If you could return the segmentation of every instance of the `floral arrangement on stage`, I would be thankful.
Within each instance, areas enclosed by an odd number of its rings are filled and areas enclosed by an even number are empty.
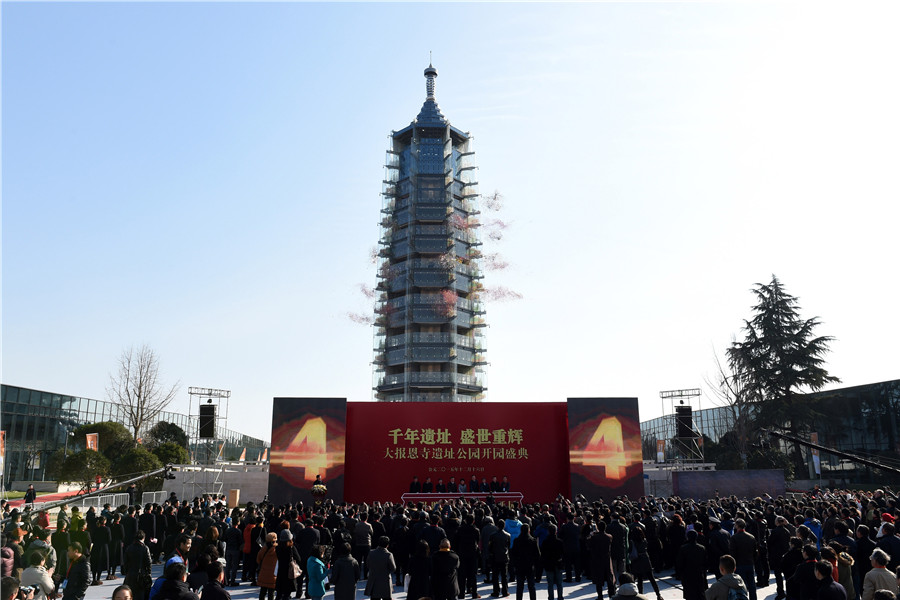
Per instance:
[[[327,487],[323,484],[316,484],[311,487],[311,492],[315,500],[316,505],[320,505],[327,494]]]

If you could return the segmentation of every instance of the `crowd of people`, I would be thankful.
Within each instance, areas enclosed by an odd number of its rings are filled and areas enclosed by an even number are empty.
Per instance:
[[[245,584],[257,587],[260,600],[321,599],[333,585],[335,600],[355,600],[359,581],[365,580],[365,595],[375,600],[404,596],[406,600],[479,598],[479,584],[490,584],[491,596],[537,599],[537,586],[545,580],[548,599],[564,599],[564,582],[590,583],[601,600],[604,592],[613,600],[644,600],[645,583],[662,600],[657,578],[663,572],[680,586],[684,600],[757,600],[757,590],[775,580],[778,600],[897,600],[900,559],[900,537],[893,521],[900,515],[895,494],[878,490],[874,492],[822,491],[794,497],[714,498],[702,502],[679,497],[601,500],[559,498],[547,504],[500,503],[462,497],[430,502],[339,504],[328,501],[319,506],[265,502],[227,509],[224,498],[206,497],[181,502],[173,495],[161,505],[105,507],[100,511],[61,508],[54,533],[11,511],[2,549],[3,599],[82,600],[89,586],[124,577],[124,584],[114,589],[113,600],[198,600],[230,600],[229,587]],[[163,575],[153,581],[152,563],[163,564]]]

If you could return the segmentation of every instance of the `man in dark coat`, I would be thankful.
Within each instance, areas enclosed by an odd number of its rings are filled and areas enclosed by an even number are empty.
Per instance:
[[[757,600],[757,593],[755,569],[755,565],[758,553],[758,545],[756,537],[746,531],[747,524],[744,519],[739,518],[734,521],[735,532],[730,539],[730,553],[736,561],[736,574],[742,578],[748,590],[750,600]]]
[[[707,587],[707,574],[708,562],[706,548],[697,542],[698,534],[696,530],[691,530],[686,533],[686,542],[676,553],[676,568],[680,574],[684,600],[704,600]]]
[[[306,526],[299,530],[294,541],[301,560],[299,564],[306,565],[308,560],[312,553],[313,547],[320,544],[320,533],[314,526],[312,520],[306,520]],[[308,594],[309,573],[304,568],[300,583],[302,587],[305,581],[307,596]]]
[[[844,587],[834,581],[832,573],[834,568],[828,560],[821,560],[815,563],[815,576],[819,583],[816,600],[847,600],[847,595]]]
[[[409,493],[421,493],[422,489],[421,483],[419,481],[417,476],[414,476],[409,486]]]
[[[126,513],[121,520],[124,531],[123,544],[125,548],[129,547],[134,540],[138,527],[137,519],[135,516],[135,506],[129,506]]]
[[[154,600],[199,600],[198,596],[191,590],[187,583],[187,571],[186,564],[182,562],[171,562],[166,566],[165,573],[165,578]]]
[[[508,597],[508,575],[509,553],[511,542],[511,537],[503,528],[504,523],[503,520],[498,520],[498,530],[490,536],[488,546],[488,551],[491,563],[493,591],[491,597],[501,597],[501,591],[503,597]]]
[[[226,528],[223,537],[225,544],[226,576],[226,585],[233,586],[237,586],[237,576],[241,559],[243,540],[242,532],[236,527],[231,518],[226,518]]]
[[[491,583],[492,563],[492,559],[489,550],[489,541],[491,536],[498,531],[498,527],[495,525],[492,517],[487,516],[483,519],[481,527],[480,535],[482,554],[482,573],[484,577],[484,584]]]
[[[148,583],[152,584],[152,578],[151,574],[152,564],[149,550],[144,543],[145,535],[144,531],[137,531],[134,542],[125,549],[123,567],[125,575],[125,584],[132,588],[133,600],[145,600],[149,591]]]
[[[433,600],[456,600],[460,592],[457,575],[460,565],[460,557],[451,550],[449,539],[444,538],[439,543],[439,550],[433,554],[431,559],[432,565],[431,585]]]
[[[818,581],[815,576],[815,566],[821,556],[814,542],[806,545],[802,549],[804,562],[798,565],[794,573],[786,582],[786,592],[788,600],[815,600],[818,589]]]
[[[461,598],[468,592],[474,598],[480,597],[477,591],[477,569],[480,533],[474,525],[475,515],[469,512],[464,518],[464,522],[457,530],[454,543],[460,559],[459,578],[461,582]]]
[[[606,533],[612,537],[612,543],[610,549],[610,556],[612,560],[615,576],[625,571],[625,559],[628,554],[628,547],[629,531],[623,518],[614,511],[611,515],[611,521],[606,529]]]
[[[563,543],[564,551],[563,559],[565,571],[565,582],[573,582],[573,570],[576,583],[581,581],[581,575],[582,571],[580,557],[580,529],[574,522],[574,516],[571,512],[566,515],[566,522],[560,529],[560,537]]]
[[[207,571],[209,578],[208,582],[202,587],[202,595],[204,600],[231,600],[230,592],[224,589],[225,576],[224,569],[219,561],[215,561],[209,565]]]
[[[516,600],[522,600],[525,585],[527,584],[530,600],[536,600],[535,579],[535,570],[540,564],[540,552],[537,539],[530,535],[530,528],[529,524],[522,524],[520,532],[510,553],[515,568],[516,584]]]
[[[152,559],[157,559],[160,550],[160,546],[163,540],[159,539],[155,544],[152,540],[156,538],[156,517],[153,511],[152,503],[145,504],[144,512],[138,518],[138,528],[145,533],[145,542],[150,550]]]
[[[447,537],[445,530],[440,525],[440,515],[436,512],[431,514],[430,519],[430,525],[424,528],[421,533],[420,538],[428,543],[432,554],[438,551],[440,542]]]
[[[782,573],[782,558],[789,551],[791,534],[787,526],[787,520],[782,516],[777,516],[775,520],[775,526],[770,533],[768,542],[769,558],[769,563],[774,571],[777,590],[775,599],[780,600],[785,597],[784,586],[784,579]]]
[[[36,498],[36,491],[33,485],[31,483],[25,493],[24,500],[24,505],[34,505]]]
[[[719,567],[719,559],[724,555],[728,554],[730,542],[730,534],[722,528],[720,520],[715,517],[709,517],[709,524],[708,547],[707,549],[709,562],[709,567],[717,580],[722,576]]]
[[[62,600],[82,600],[86,593],[91,582],[91,574],[88,559],[83,553],[83,549],[80,543],[76,542],[72,542],[68,548],[67,555],[69,565],[65,581],[65,588],[63,591]]]
[[[762,512],[758,511],[754,511],[754,518],[748,525],[749,533],[755,536],[758,546],[758,551],[755,563],[755,569],[757,581],[756,584],[757,588],[762,588],[767,587],[769,583],[770,563],[768,544],[768,536],[769,532],[767,523]]]
[[[589,555],[591,577],[596,589],[598,599],[602,597],[602,590],[605,583],[610,599],[617,593],[610,552],[613,541],[611,534],[606,533],[606,525],[605,521],[598,521],[597,530],[588,539],[587,544]]]
[[[396,564],[393,556],[388,549],[390,541],[386,536],[377,540],[377,547],[372,549],[368,554],[369,571],[365,589],[365,594],[373,600],[390,599],[392,590],[392,575],[396,570]]]
[[[553,523],[547,526],[548,534],[540,546],[541,558],[542,566],[547,579],[548,591],[548,596],[549,600],[553,600],[554,596],[554,588],[557,588],[559,600],[563,599],[562,580],[562,573],[564,549],[564,544],[557,534],[557,527]]]

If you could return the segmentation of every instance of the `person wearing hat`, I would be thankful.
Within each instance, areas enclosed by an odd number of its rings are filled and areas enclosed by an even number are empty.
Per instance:
[[[302,562],[298,549],[294,546],[293,535],[289,529],[283,529],[279,534],[279,543],[276,549],[277,562],[276,583],[276,600],[287,600],[291,595],[296,593],[298,581],[302,583],[302,572],[292,572],[293,567],[292,563],[297,565],[296,571],[300,571],[299,566]]]
[[[256,580],[257,584],[260,588],[259,599],[262,600],[267,597],[270,600],[274,600],[276,583],[277,545],[277,534],[273,532],[266,533],[265,544],[257,553],[256,562],[258,566],[258,571]],[[282,530],[286,533],[290,534],[289,530]]]
[[[887,523],[894,523],[895,517],[891,514],[886,512],[881,514],[881,520],[879,528],[876,534],[876,539],[881,539],[884,535],[884,525]]]

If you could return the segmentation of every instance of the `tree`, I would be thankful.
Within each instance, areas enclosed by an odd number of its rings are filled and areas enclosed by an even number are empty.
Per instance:
[[[138,350],[133,347],[123,351],[118,360],[118,369],[114,374],[110,374],[110,385],[107,389],[108,396],[112,402],[119,404],[125,416],[126,423],[131,429],[134,441],[138,439],[139,432],[165,409],[174,398],[178,390],[178,382],[167,389],[160,381],[160,368],[159,359],[155,352],[148,345],[142,345]]]
[[[93,450],[85,449],[68,456],[63,463],[60,481],[79,484],[83,491],[89,491],[94,484],[96,476],[107,477],[110,471],[110,461],[101,453]]]
[[[163,467],[163,463],[152,453],[141,446],[137,446],[132,448],[118,458],[115,464],[115,471],[121,480],[139,476],[140,475]],[[136,484],[140,492],[158,489],[159,485],[162,480],[161,476],[146,479]]]
[[[750,454],[748,462],[748,467],[752,469],[783,469],[784,475],[786,481],[793,481],[794,477],[794,466],[789,456],[782,452],[774,448],[769,447],[757,448]]]
[[[169,443],[173,443],[185,449],[188,447],[188,435],[181,427],[174,423],[160,421],[149,430],[146,444],[151,450],[164,444]]]
[[[833,338],[829,336],[815,336],[814,331],[820,324],[819,318],[801,319],[798,299],[787,292],[774,274],[769,284],[757,284],[753,290],[758,302],[753,308],[754,316],[743,326],[744,340],[734,342],[728,351],[729,368],[740,378],[739,383],[748,401],[756,403],[758,410],[755,422],[758,426],[779,428],[795,435],[802,433],[814,415],[812,403],[802,397],[804,390],[817,391],[827,384],[840,381],[824,368],[824,357]],[[795,446],[795,465],[802,468],[803,461],[799,446]]]
[[[154,447],[151,451],[159,460],[163,465],[170,464],[187,464],[189,461],[189,454],[186,448],[173,442],[167,442]]]
[[[129,449],[134,446],[134,440],[128,429],[120,423],[109,421],[81,425],[73,430],[74,438],[74,445],[84,448],[86,443],[86,434],[98,433],[99,452],[112,461]]]
[[[49,478],[58,480],[63,472],[65,460],[67,456],[66,450],[63,448],[59,448],[50,454],[46,461],[45,474]],[[74,451],[70,448],[68,451],[68,455],[72,455]]]

